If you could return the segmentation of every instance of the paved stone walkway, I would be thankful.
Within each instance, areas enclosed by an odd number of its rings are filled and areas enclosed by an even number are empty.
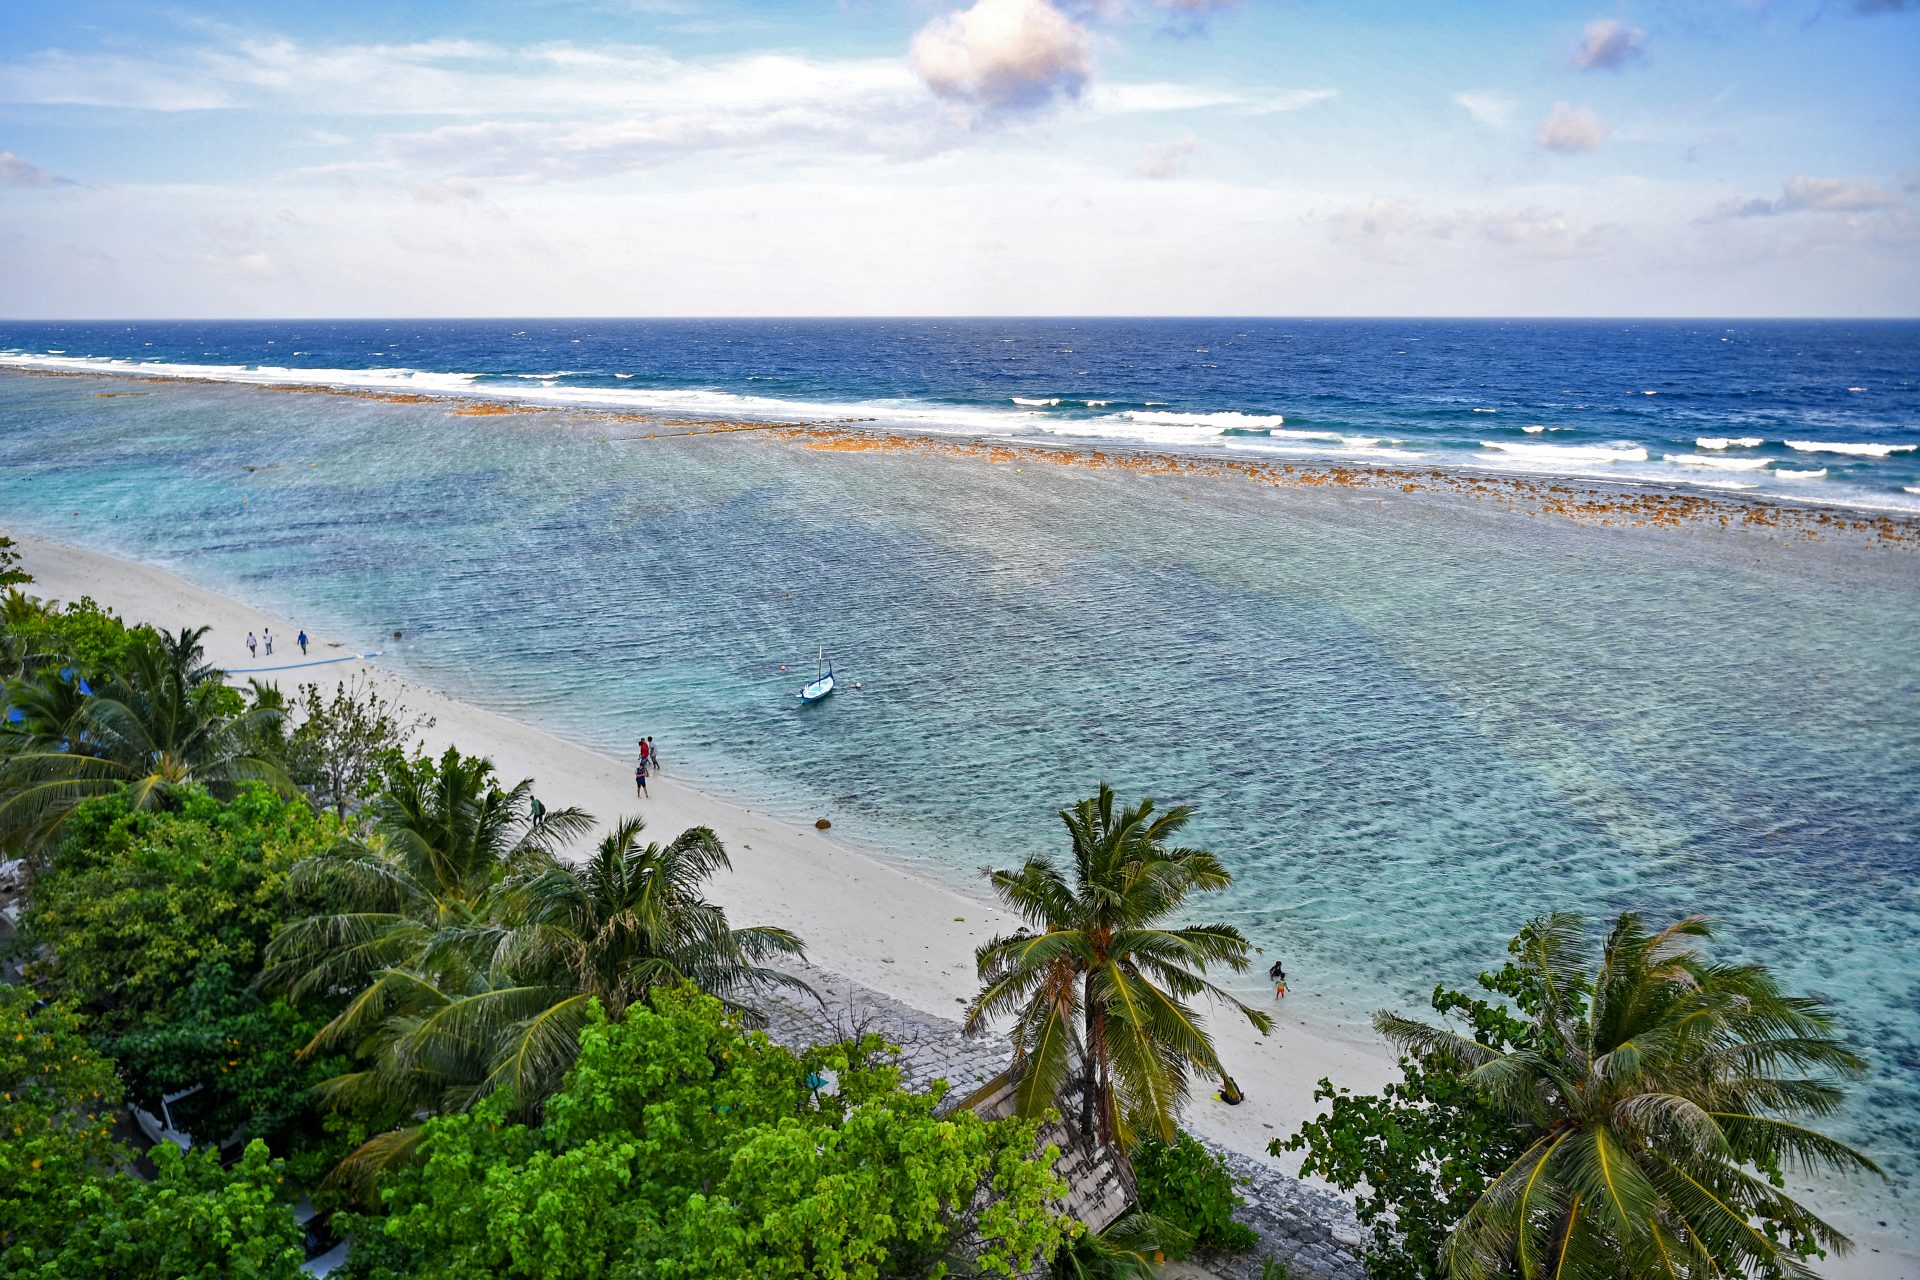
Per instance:
[[[872,1032],[900,1046],[909,1084],[920,1089],[938,1077],[949,1081],[949,1099],[962,1099],[1007,1068],[1012,1051],[998,1038],[971,1040],[961,1035],[958,1022],[936,1017],[837,975],[807,966],[791,969],[819,992],[825,1007],[801,996],[784,995],[756,1002],[768,1014],[767,1032],[777,1041],[790,1045],[822,1044]],[[1350,1206],[1337,1194],[1304,1183],[1248,1157],[1208,1144],[1228,1165],[1241,1185],[1246,1204],[1234,1215],[1261,1235],[1260,1244],[1245,1254],[1204,1258],[1205,1268],[1226,1280],[1260,1280],[1263,1259],[1270,1257],[1285,1265],[1292,1280],[1366,1280],[1356,1252],[1363,1236]]]

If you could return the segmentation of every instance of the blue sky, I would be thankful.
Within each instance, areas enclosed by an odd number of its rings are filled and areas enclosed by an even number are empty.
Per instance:
[[[408,315],[966,314],[1915,315],[1920,300],[1920,0],[1692,0],[1444,5],[1343,0],[868,0],[789,4],[667,0],[135,4],[80,0],[36,7],[5,0],[0,66],[0,314],[21,317]]]

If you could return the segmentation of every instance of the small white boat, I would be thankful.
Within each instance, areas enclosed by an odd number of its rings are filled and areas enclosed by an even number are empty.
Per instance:
[[[824,659],[824,647],[819,652],[819,673],[815,680],[805,683],[799,691],[799,698],[802,704],[807,704],[817,702],[829,696],[835,689],[835,679],[831,665]]]

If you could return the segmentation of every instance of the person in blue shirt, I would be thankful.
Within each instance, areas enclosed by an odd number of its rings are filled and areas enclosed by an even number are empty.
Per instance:
[[[297,642],[304,657],[308,652],[309,638],[303,629],[298,633]]]

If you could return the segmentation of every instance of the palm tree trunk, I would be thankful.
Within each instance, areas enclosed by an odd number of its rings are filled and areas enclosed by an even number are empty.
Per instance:
[[[1105,1055],[1103,1018],[1100,1011],[1089,1004],[1085,1011],[1085,1032],[1083,1040],[1083,1065],[1081,1130],[1084,1137],[1091,1139],[1096,1136],[1096,1107],[1100,1118],[1099,1137],[1106,1139],[1105,1109],[1099,1097],[1100,1066]]]

